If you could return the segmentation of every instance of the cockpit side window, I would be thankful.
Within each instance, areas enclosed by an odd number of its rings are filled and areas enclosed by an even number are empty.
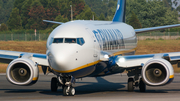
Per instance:
[[[54,38],[53,43],[63,43],[63,38]]]
[[[76,43],[76,38],[65,38],[65,43]]]
[[[84,39],[82,38],[77,38],[77,44],[82,45],[85,43]]]
[[[54,38],[51,38],[49,42],[49,44],[50,46],[53,42]]]

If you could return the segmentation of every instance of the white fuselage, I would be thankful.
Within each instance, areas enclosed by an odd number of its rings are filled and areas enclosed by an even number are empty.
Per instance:
[[[72,21],[59,26],[55,29],[52,32],[49,37],[47,41],[47,54],[50,67],[56,72],[59,73],[69,73],[76,77],[81,77],[90,75],[95,72],[97,72],[97,69],[99,67],[96,65],[104,60],[108,59],[108,56],[119,55],[127,55],[123,53],[127,53],[134,52],[136,47],[137,43],[136,35],[134,29],[130,26],[124,23],[114,23],[110,21]]]

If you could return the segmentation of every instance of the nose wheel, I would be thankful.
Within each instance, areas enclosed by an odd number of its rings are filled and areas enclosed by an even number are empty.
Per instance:
[[[72,85],[71,81],[73,81],[71,78],[73,77],[60,78],[56,79],[58,78],[54,77],[51,79],[51,91],[53,92],[57,92],[58,86],[62,86],[63,94],[65,96],[74,96],[75,94],[75,90],[73,86]]]
[[[72,87],[65,86],[63,89],[63,95],[66,96],[74,96],[75,95],[75,91],[74,87],[70,86]]]

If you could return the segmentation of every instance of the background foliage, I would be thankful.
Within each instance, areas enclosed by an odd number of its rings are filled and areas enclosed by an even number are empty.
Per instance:
[[[13,31],[14,30],[34,30],[34,29],[47,31],[48,33],[53,30],[53,28],[59,25],[48,24],[50,23],[45,23],[42,21],[43,19],[59,21],[60,22],[65,22],[70,21],[71,17],[70,6],[71,4],[73,8],[73,16],[74,20],[90,20],[94,18],[96,20],[107,20],[111,21],[112,20],[116,10],[117,0],[0,0],[0,24],[5,23],[2,25],[7,27],[5,28],[0,28],[6,30],[0,30],[2,31],[9,30]],[[125,0],[127,1],[126,6],[126,23],[133,25],[134,28],[137,28],[152,27],[164,25],[177,24],[178,22],[178,13],[180,7],[176,9],[172,9],[172,4],[177,3],[175,2],[171,2],[171,0]],[[180,31],[178,30],[180,29],[176,28],[172,30],[174,31],[175,30]],[[135,18],[136,21],[133,21],[132,18]]]

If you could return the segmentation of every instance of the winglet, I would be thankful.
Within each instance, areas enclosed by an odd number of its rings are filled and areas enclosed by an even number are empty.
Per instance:
[[[60,25],[65,23],[53,21],[47,20],[42,20],[45,22],[56,24],[60,24]]]
[[[113,22],[125,22],[125,16],[126,4],[126,0],[118,0],[117,5],[116,13],[115,14],[113,20]]]

